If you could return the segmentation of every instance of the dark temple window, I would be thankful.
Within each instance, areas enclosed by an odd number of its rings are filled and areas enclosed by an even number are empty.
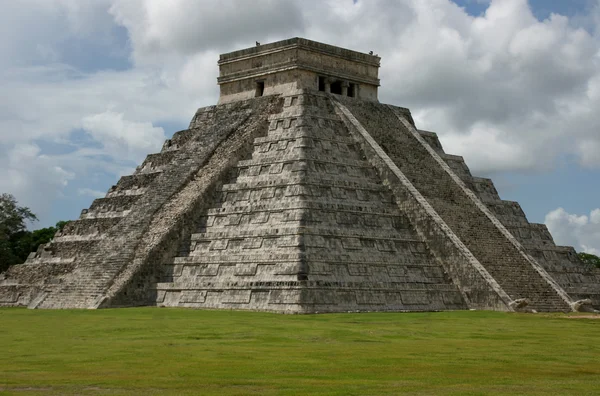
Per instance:
[[[256,84],[256,90],[255,97],[258,97],[263,96],[264,90],[264,81],[257,81]]]
[[[350,83],[348,89],[348,96],[351,97],[356,97],[356,84]]]
[[[341,95],[342,91],[342,85],[341,81],[337,81],[331,84],[331,93]]]
[[[321,91],[325,91],[325,77],[318,76],[318,90]]]

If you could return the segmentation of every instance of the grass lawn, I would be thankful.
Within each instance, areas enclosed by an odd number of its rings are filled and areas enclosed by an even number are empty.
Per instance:
[[[186,395],[280,395],[328,394],[333,395],[422,394],[600,394],[600,320],[569,318],[565,315],[519,314],[479,312],[338,314],[292,316],[266,313],[148,308],[90,311],[53,311],[0,308],[0,394],[19,394],[94,395],[101,394]]]

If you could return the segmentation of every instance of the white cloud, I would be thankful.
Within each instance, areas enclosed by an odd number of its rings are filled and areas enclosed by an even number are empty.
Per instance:
[[[570,214],[562,208],[558,208],[546,214],[545,221],[557,244],[562,245],[573,246],[579,252],[585,252],[597,255],[600,255],[600,208],[592,210],[589,216],[585,215]]]
[[[480,124],[475,124],[470,130],[468,134],[462,134],[446,135],[444,148],[446,152],[453,153],[469,153],[469,159],[467,163],[469,167],[483,173],[490,173],[500,171],[514,171],[525,170],[538,165],[534,162],[534,158],[526,152],[526,148],[515,142],[504,140],[503,131],[496,129],[491,125]]]
[[[82,119],[91,114],[96,114],[111,110],[125,114],[127,118],[135,122],[182,121],[191,118],[200,103],[207,104],[217,99],[202,92],[189,91],[179,79],[179,71],[148,69],[136,69],[122,72],[112,71],[104,71],[91,74],[82,73],[62,65],[51,65],[46,67],[24,68],[5,72],[3,82],[3,90],[11,95],[1,95],[0,100],[0,129],[14,132],[0,135],[0,143],[28,141],[32,139],[49,139],[67,136],[71,131],[82,127]]]
[[[12,39],[0,41],[0,153],[8,170],[0,182],[2,189],[17,194],[33,194],[21,185],[35,185],[37,164],[51,162],[70,176],[54,173],[46,187],[49,196],[58,196],[68,181],[84,179],[93,168],[119,175],[145,154],[159,149],[164,133],[157,125],[167,122],[185,125],[198,107],[217,102],[217,54],[263,42],[299,36],[366,52],[372,50],[382,56],[380,101],[411,108],[420,128],[438,132],[448,153],[463,155],[475,175],[510,170],[553,169],[559,159],[571,156],[583,167],[600,170],[600,28],[600,1],[583,23],[554,14],[544,21],[536,20],[525,0],[493,0],[484,14],[475,18],[449,0],[314,0],[212,1],[176,0],[165,2],[150,0],[26,0],[9,4],[0,16],[0,33]],[[72,64],[65,48],[70,42],[83,42],[119,53],[127,50],[133,66],[127,70],[82,71]],[[91,137],[91,144],[77,143],[69,154],[43,156],[39,149],[45,142],[73,144],[73,132],[83,130]],[[30,162],[12,166],[7,159],[19,147],[38,147]],[[114,36],[125,28],[130,42],[124,44]],[[92,50],[81,57],[96,57]]]
[[[128,158],[138,162],[143,159],[146,154],[156,151],[161,147],[166,138],[163,129],[159,127],[155,127],[149,122],[133,122],[124,119],[124,114],[110,111],[86,117],[82,120],[82,127],[96,141],[102,144],[106,153],[116,158]]]
[[[421,127],[440,133],[442,141],[447,147],[460,148],[455,154],[464,155],[475,172],[490,172],[506,169],[507,159],[503,152],[505,147],[515,147],[509,158],[522,169],[551,168],[560,155],[574,155],[583,163],[597,168],[600,163],[583,156],[578,144],[584,140],[600,141],[597,126],[600,122],[600,100],[588,94],[600,72],[598,61],[599,42],[583,30],[571,27],[565,17],[554,15],[546,21],[536,21],[524,0],[494,0],[484,15],[474,18],[457,11],[448,1],[432,1],[415,3],[412,8],[416,15],[390,47],[378,51],[382,56],[382,82],[381,95],[384,101],[403,105],[413,109]],[[466,141],[485,141],[494,130],[494,144],[482,145],[465,144]],[[477,159],[482,157],[488,158],[485,163]],[[382,34],[389,27],[381,26]]]
[[[40,148],[34,144],[18,144],[0,155],[0,169],[2,169],[2,177],[0,177],[0,191],[12,193],[18,199],[20,204],[30,207],[34,212],[38,214],[47,210],[51,207],[53,200],[60,196],[62,189],[75,177],[75,173],[65,169],[55,157],[40,154]]]
[[[110,12],[118,23],[127,28],[133,45],[133,57],[138,62],[163,62],[166,55],[192,55],[209,50],[230,48],[234,45],[241,46],[251,46],[256,40],[260,41],[284,34],[291,35],[302,31],[304,22],[300,8],[302,3],[284,0],[267,0],[250,2],[243,0],[199,1],[191,0],[149,1],[145,0],[114,0]]]
[[[596,210],[592,210],[590,216],[590,221],[591,223],[596,225],[600,225],[600,209],[594,209]]]

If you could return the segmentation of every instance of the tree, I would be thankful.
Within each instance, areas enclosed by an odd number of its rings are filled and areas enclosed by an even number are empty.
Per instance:
[[[61,232],[65,225],[67,225],[70,221],[58,221],[55,226],[56,230]]]
[[[57,222],[55,227],[49,227],[31,231],[26,230],[26,221],[37,221],[37,217],[31,212],[29,208],[19,206],[16,199],[11,194],[2,194],[0,197],[0,272],[2,272],[12,265],[24,263],[30,253],[36,251],[41,244],[45,244],[52,240],[57,231],[61,230],[69,221],[61,221]]]
[[[3,193],[5,194],[0,195],[0,231],[6,235],[11,235],[18,232],[26,230],[26,221],[37,221],[36,215],[31,212],[29,208],[18,206],[15,198],[10,194]]]
[[[33,214],[29,208],[18,206],[17,200],[10,194],[3,193],[0,197],[0,272],[4,271],[11,265],[19,263],[21,260],[19,256],[15,254],[15,243],[27,235],[26,226],[26,221],[37,221],[37,217]]]
[[[583,253],[578,253],[578,256],[585,264],[595,266],[600,269],[600,257],[597,256],[592,254],[581,252]]]

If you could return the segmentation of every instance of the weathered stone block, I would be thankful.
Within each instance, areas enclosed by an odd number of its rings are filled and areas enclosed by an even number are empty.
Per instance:
[[[527,299],[537,311],[564,311],[578,307],[574,299],[600,305],[600,270],[582,267],[573,249],[556,247],[546,227],[529,223],[518,203],[501,200],[491,180],[472,177],[462,157],[446,154],[434,133],[416,130],[409,110],[377,103],[379,58],[302,39],[292,39],[222,55],[220,61],[221,104],[197,110],[188,129],[174,134],[157,154],[151,154],[133,175],[125,177],[49,243],[30,256],[26,265],[13,267],[0,277],[0,305],[24,305],[43,308],[88,308],[147,305],[264,310],[286,313],[466,309],[513,310],[515,300]]]
[[[415,304],[422,305],[428,305],[430,301],[427,292],[411,291],[402,291],[401,296],[402,302],[407,305],[411,305]]]

